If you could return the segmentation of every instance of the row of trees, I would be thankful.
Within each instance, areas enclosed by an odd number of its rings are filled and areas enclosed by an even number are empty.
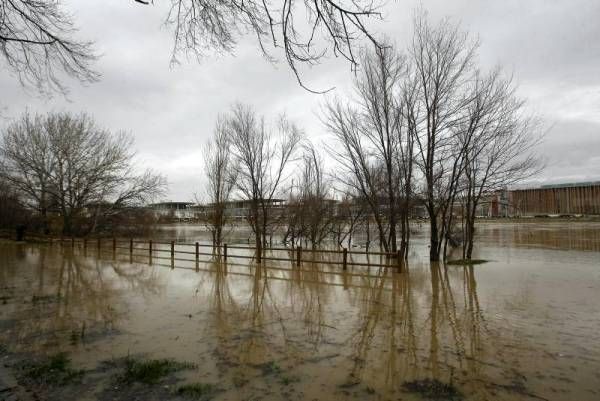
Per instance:
[[[286,239],[308,241],[316,246],[329,235],[350,240],[357,225],[374,226],[381,249],[407,257],[410,244],[409,210],[417,203],[426,208],[430,223],[430,259],[437,260],[446,250],[457,223],[455,209],[462,206],[463,257],[472,257],[475,213],[483,195],[524,178],[535,170],[537,160],[531,152],[537,140],[535,121],[525,114],[524,103],[515,94],[515,84],[498,69],[483,73],[476,61],[478,43],[458,26],[446,21],[431,25],[424,13],[416,16],[413,40],[403,52],[388,44],[378,44],[359,54],[361,68],[354,81],[355,95],[351,100],[330,99],[325,105],[322,120],[336,142],[327,151],[337,163],[326,173],[322,155],[303,138],[302,130],[282,116],[272,125],[246,105],[237,104],[217,122],[214,137],[206,146],[205,159],[211,215],[209,221],[215,244],[221,244],[226,220],[225,205],[233,196],[250,201],[249,223],[260,255],[277,222],[269,215],[274,198],[286,195],[289,206],[280,224],[286,228]],[[134,174],[131,138],[97,128],[89,117],[64,114],[25,116],[5,129],[0,147],[2,179],[30,210],[36,210],[44,221],[48,209],[59,210],[63,220],[63,233],[73,233],[76,219],[85,218],[87,231],[94,231],[101,214],[145,203],[164,189],[164,178],[149,171]],[[60,42],[45,44],[19,40],[16,25],[36,22],[23,14],[14,27],[8,23],[15,22],[21,2],[2,2],[8,12],[0,41],[6,58],[18,43],[24,53],[31,46],[58,46]],[[51,20],[30,10],[53,30],[64,16],[54,7]],[[185,34],[192,40],[203,32],[197,27]],[[72,54],[63,45],[64,56],[73,63]],[[290,176],[292,163],[300,173]],[[334,206],[333,199],[343,200]]]
[[[399,52],[390,45],[362,54],[363,71],[355,81],[356,101],[345,102],[337,100],[327,103],[324,122],[339,141],[333,153],[342,167],[341,179],[353,187],[366,200],[377,227],[383,248],[395,252],[397,240],[396,224],[400,225],[400,251],[406,258],[409,242],[408,214],[411,198],[420,201],[426,208],[430,224],[430,260],[438,260],[442,254],[446,256],[448,242],[451,238],[457,203],[463,207],[463,258],[472,258],[475,213],[483,195],[505,187],[534,173],[539,162],[532,151],[539,138],[535,121],[526,113],[523,101],[516,96],[516,89],[511,79],[503,77],[499,68],[485,73],[476,64],[478,43],[459,27],[446,20],[436,25],[430,23],[426,14],[417,14],[414,23],[414,37],[405,52]]]
[[[208,219],[220,245],[226,203],[234,193],[251,202],[250,225],[255,235],[256,247],[260,250],[267,239],[270,203],[276,193],[289,195],[284,225],[287,230],[285,238],[301,238],[317,245],[329,235],[350,236],[357,221],[373,223],[381,249],[407,257],[410,243],[410,210],[418,203],[426,209],[430,226],[430,259],[434,261],[446,256],[449,242],[453,242],[457,225],[463,241],[463,258],[472,258],[476,211],[484,195],[521,180],[535,172],[539,163],[533,152],[539,137],[535,120],[526,113],[523,101],[516,96],[516,86],[497,69],[485,73],[476,64],[478,43],[459,27],[446,20],[432,26],[424,13],[415,17],[414,37],[404,53],[388,45],[361,52],[361,69],[354,80],[355,96],[349,100],[332,99],[325,104],[322,120],[335,139],[327,152],[336,162],[331,172],[326,174],[321,155],[301,138],[300,130],[283,118],[279,125],[279,135],[275,136],[248,106],[236,105],[229,114],[219,119],[205,162],[209,186],[208,199],[218,213]],[[343,200],[337,209],[350,205],[343,214],[347,218],[341,225],[331,212],[333,196]],[[297,171],[292,180],[285,180],[286,168],[293,161]],[[338,195],[332,195],[331,187],[336,187]]]
[[[11,205],[18,205],[26,210],[34,211],[43,231],[48,232],[48,212],[55,211],[61,216],[63,234],[84,234],[96,231],[103,224],[125,209],[141,205],[162,194],[167,184],[164,177],[149,170],[137,172],[134,162],[133,143],[131,137],[123,133],[114,134],[97,126],[89,116],[64,113],[52,113],[45,115],[33,115],[25,113],[19,120],[15,121],[4,130],[0,144],[0,178],[6,187],[11,188]]]

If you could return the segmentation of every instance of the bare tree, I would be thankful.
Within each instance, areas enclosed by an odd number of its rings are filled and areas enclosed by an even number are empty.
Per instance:
[[[476,212],[483,196],[490,195],[535,173],[541,164],[532,150],[541,137],[537,132],[537,122],[524,111],[524,102],[515,95],[516,88],[511,79],[503,79],[500,75],[500,71],[497,69],[488,75],[483,77],[478,74],[473,85],[473,99],[466,111],[468,117],[464,120],[459,134],[466,147],[461,193],[464,223],[463,259],[471,259],[474,242]]]
[[[331,183],[327,178],[324,169],[324,161],[312,144],[306,144],[304,148],[304,152],[302,156],[302,165],[296,185],[292,185],[288,202],[286,207],[287,213],[286,219],[288,232],[287,237],[291,234],[292,242],[304,240],[309,242],[314,247],[320,245],[332,231],[335,219],[334,210],[334,201],[328,196]]]
[[[70,15],[63,9],[59,1],[45,0],[0,0],[0,54],[9,70],[14,73],[22,84],[35,87],[39,92],[47,94],[57,91],[64,93],[66,89],[62,82],[63,74],[84,82],[94,82],[100,76],[90,67],[97,58],[92,49],[92,43],[73,39],[76,29]]]
[[[46,215],[51,201],[49,193],[50,189],[50,178],[49,173],[52,169],[54,164],[54,157],[52,153],[49,138],[44,129],[44,121],[42,116],[38,115],[32,116],[26,112],[19,120],[15,121],[5,129],[0,147],[0,161],[2,165],[2,174],[4,179],[9,182],[19,194],[25,205],[39,213],[44,230],[47,231]]]
[[[70,234],[82,228],[74,225],[80,218],[91,219],[91,231],[95,228],[100,212],[106,213],[117,207],[137,206],[162,193],[166,185],[165,179],[149,170],[141,174],[136,174],[133,163],[132,139],[124,134],[115,135],[96,126],[92,119],[86,115],[75,116],[64,113],[51,113],[46,116],[30,116],[26,114],[18,121],[10,125],[4,133],[0,150],[5,169],[2,173],[7,180],[13,183],[37,210],[44,214],[50,204],[59,211],[63,221],[63,233]]]
[[[335,218],[332,232],[338,246],[342,246],[343,242],[346,241],[349,248],[352,244],[353,236],[359,228],[364,228],[366,233],[366,248],[368,251],[370,244],[370,216],[368,204],[361,196],[356,194],[356,190],[354,186],[350,186],[343,194],[342,198],[336,206]]]
[[[423,198],[430,221],[430,260],[434,261],[439,260],[441,249],[451,224],[452,208],[456,196],[458,179],[464,167],[464,152],[468,143],[457,139],[457,128],[463,115],[462,111],[472,101],[466,88],[473,75],[473,60],[478,44],[470,39],[467,33],[461,31],[459,26],[445,20],[434,26],[430,25],[426,13],[419,13],[415,18],[415,31],[409,54],[413,77],[415,94],[411,108],[420,117],[413,121],[415,152],[415,164],[419,169],[424,182]]]
[[[405,148],[411,143],[408,137],[404,99],[402,95],[402,85],[406,72],[406,64],[404,58],[397,54],[390,45],[363,54],[361,58],[362,72],[355,82],[356,91],[358,95],[357,106],[344,106],[339,102],[329,103],[326,107],[325,123],[336,138],[339,145],[331,150],[345,171],[346,177],[342,178],[346,184],[356,184],[356,189],[367,202],[379,233],[380,242],[385,251],[397,253],[397,228],[400,211],[405,209],[399,207],[400,200],[409,198],[401,193],[410,187],[412,173],[406,170],[412,168],[412,150]],[[408,248],[408,237],[405,233],[408,228],[407,219],[402,218],[401,253],[405,255]]]
[[[29,220],[29,212],[23,203],[21,198],[11,182],[7,181],[0,176],[0,228],[14,228],[19,225],[25,223]]]
[[[251,107],[241,104],[235,104],[232,109],[227,125],[229,138],[231,145],[230,149],[235,159],[236,167],[236,189],[251,203],[248,221],[254,233],[258,261],[261,261],[263,245],[267,243],[267,237],[272,208],[272,202],[283,180],[287,165],[291,161],[302,136],[301,132],[298,127],[291,123],[284,117],[279,118],[277,136],[267,127],[264,118],[259,118]]]
[[[220,116],[216,122],[212,138],[207,141],[203,150],[204,158],[204,171],[208,183],[206,193],[208,203],[206,206],[207,213],[206,217],[208,226],[212,236],[213,246],[218,248],[222,244],[223,230],[227,222],[226,208],[229,201],[236,182],[236,167],[234,164],[233,158],[229,150],[230,144],[227,132],[227,120],[225,116]]]
[[[246,32],[256,35],[262,53],[270,60],[276,60],[271,54],[269,47],[283,50],[287,62],[300,84],[305,87],[300,77],[299,65],[305,64],[314,65],[324,56],[330,53],[347,59],[353,66],[357,64],[355,53],[357,43],[364,38],[378,46],[377,41],[366,26],[366,20],[381,17],[376,4],[372,1],[359,0],[350,2],[335,0],[298,1],[294,0],[285,0],[276,3],[262,0],[238,0],[222,1],[200,0],[171,0],[171,7],[165,23],[174,30],[173,62],[177,62],[179,55],[184,54],[200,58],[209,50],[232,52],[240,36]],[[147,4],[151,1],[135,0],[139,3]]]

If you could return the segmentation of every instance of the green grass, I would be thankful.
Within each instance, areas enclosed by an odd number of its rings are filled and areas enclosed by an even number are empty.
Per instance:
[[[135,382],[139,382],[147,384],[156,384],[164,377],[175,372],[187,369],[192,369],[196,367],[194,364],[184,362],[180,362],[170,359],[138,360],[128,357],[125,361],[125,368],[122,374],[117,378],[120,382],[128,384]]]
[[[404,382],[403,387],[407,392],[419,394],[422,397],[429,400],[450,400],[461,399],[462,397],[461,393],[451,384],[441,382],[435,379],[425,379],[421,380],[417,380],[409,382]]]
[[[282,384],[287,386],[288,385],[292,383],[298,382],[301,380],[297,377],[293,376],[282,376],[280,381]]]
[[[59,296],[55,295],[33,295],[32,298],[32,302],[33,304],[54,302],[58,300],[59,300]]]
[[[77,370],[70,367],[71,361],[65,353],[60,353],[50,357],[45,361],[34,363],[28,363],[23,366],[23,375],[29,379],[40,383],[61,386],[66,385],[80,380],[85,371],[81,370]]]
[[[177,390],[177,394],[189,399],[206,401],[210,400],[214,396],[218,389],[214,384],[206,383],[196,383],[180,386]]]
[[[258,366],[261,370],[263,375],[277,374],[281,373],[282,369],[281,368],[276,362],[273,361],[262,364]]]
[[[451,265],[472,265],[483,264],[489,262],[488,260],[478,259],[460,259],[456,260],[452,260],[446,261],[446,264]]]

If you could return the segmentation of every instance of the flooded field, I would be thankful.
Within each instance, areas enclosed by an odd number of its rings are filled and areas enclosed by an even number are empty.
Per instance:
[[[11,371],[38,394],[38,399],[67,400],[152,400],[173,399],[258,400],[579,400],[600,400],[600,223],[500,223],[478,225],[480,246],[475,257],[490,261],[476,266],[447,266],[427,262],[426,232],[416,232],[408,270],[399,274],[395,268],[354,266],[343,272],[340,266],[309,262],[297,267],[287,262],[270,261],[260,267],[233,257],[227,263],[175,261],[141,255],[130,258],[128,251],[97,253],[97,249],[43,244],[0,243],[0,354]],[[31,376],[23,365],[55,355],[65,351],[78,379],[48,386]],[[133,370],[131,361],[161,360],[168,358],[183,364],[149,384],[122,378]],[[182,226],[163,229],[161,237],[192,241],[204,238],[202,231]]]

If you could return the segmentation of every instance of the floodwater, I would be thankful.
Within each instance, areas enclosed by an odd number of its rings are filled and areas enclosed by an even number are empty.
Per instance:
[[[454,386],[464,400],[600,400],[600,223],[503,223],[478,225],[480,245],[476,257],[491,261],[477,266],[447,266],[426,262],[426,231],[416,233],[408,270],[400,274],[395,268],[354,266],[343,272],[340,266],[306,262],[298,267],[282,261],[268,261],[262,268],[231,256],[228,263],[173,261],[155,255],[150,263],[147,253],[137,251],[133,257],[122,248],[114,255],[109,247],[99,255],[94,247],[24,244],[0,243],[0,342],[12,353],[50,354],[66,350],[77,368],[92,369],[108,359],[140,354],[150,358],[171,358],[196,364],[198,368],[178,373],[179,383],[214,383],[218,388],[214,400],[407,400],[438,399],[411,392],[406,384],[430,378]],[[64,399],[102,399],[101,394],[110,382],[108,378],[83,387]],[[194,240],[198,232],[180,227],[172,228],[178,239]],[[76,342],[73,333],[84,333]]]

